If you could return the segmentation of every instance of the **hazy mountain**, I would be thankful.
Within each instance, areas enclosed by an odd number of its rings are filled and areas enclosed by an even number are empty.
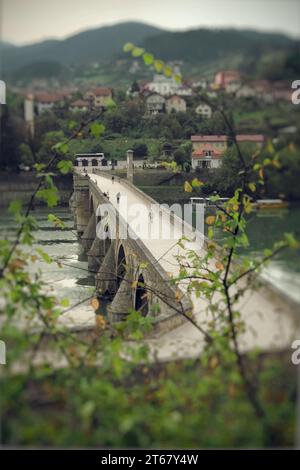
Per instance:
[[[252,57],[265,53],[292,47],[296,42],[286,36],[279,34],[265,33],[254,31],[230,29],[204,29],[200,29],[181,32],[165,32],[145,40],[143,44],[146,49],[166,60],[177,60],[184,57],[184,61],[197,62],[210,61],[230,55],[242,53],[246,59],[248,53]]]
[[[10,71],[35,62],[43,61],[60,62],[63,64],[84,64],[108,59],[121,51],[124,44],[129,41],[136,43],[141,43],[146,38],[162,32],[161,29],[141,23],[132,22],[118,24],[111,26],[102,27],[78,33],[63,40],[49,40],[29,45],[2,50],[3,62],[5,71]]]
[[[12,73],[16,77],[21,78],[24,70],[29,78],[32,69],[32,76],[36,76],[34,71],[39,71],[38,75],[42,76],[49,69],[55,71],[55,67],[67,69],[69,65],[87,65],[93,62],[101,62],[106,67],[108,82],[114,73],[115,84],[121,79],[125,72],[117,70],[116,59],[122,57],[128,57],[121,52],[125,42],[132,42],[143,47],[157,57],[167,60],[184,60],[185,70],[188,74],[202,73],[206,71],[212,71],[220,67],[236,67],[248,72],[264,76],[266,69],[272,73],[272,67],[279,71],[279,79],[285,69],[285,61],[289,60],[289,70],[294,70],[298,61],[298,42],[282,34],[269,33],[247,30],[225,29],[206,29],[202,28],[180,32],[171,32],[138,22],[128,22],[81,32],[63,40],[49,40],[30,45],[20,47],[8,46],[1,47],[2,64],[5,73]]]

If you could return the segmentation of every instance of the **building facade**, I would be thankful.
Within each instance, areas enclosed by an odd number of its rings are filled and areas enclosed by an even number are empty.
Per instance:
[[[111,88],[103,87],[96,87],[98,88],[93,88],[87,91],[84,95],[84,100],[88,101],[92,107],[99,108],[106,108],[110,101],[112,100],[113,96],[113,91]]]
[[[146,98],[146,103],[147,113],[151,115],[154,115],[159,114],[164,112],[165,108],[165,101],[166,101],[164,97],[156,93],[153,93]]]
[[[212,107],[205,103],[200,103],[196,108],[195,110],[196,114],[200,115],[201,117],[209,119],[212,115]]]
[[[222,163],[222,159],[226,150],[227,150],[230,140],[227,135],[195,135],[191,136],[192,148],[191,164],[193,169],[202,168],[216,169],[220,167]],[[264,136],[260,134],[254,135],[237,135],[236,138],[237,142],[242,143],[253,143],[259,147],[263,146],[264,140]]]
[[[173,95],[173,96],[166,100],[166,111],[167,113],[171,113],[172,111],[179,112],[186,112],[186,104],[185,100],[181,97],[177,95]]]

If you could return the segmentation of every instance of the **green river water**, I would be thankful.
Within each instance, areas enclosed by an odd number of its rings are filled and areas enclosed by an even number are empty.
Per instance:
[[[47,220],[48,208],[37,208],[33,213],[39,224],[39,230],[35,233],[36,241],[35,245],[40,247],[56,260],[62,263],[62,267],[58,267],[56,263],[50,264],[43,263],[38,266],[42,269],[43,277],[59,298],[68,298],[72,305],[83,300],[91,295],[94,282],[94,277],[87,272],[87,260],[77,239],[76,233],[73,229],[73,221],[72,216],[68,208],[56,208],[50,211],[60,217],[66,225],[63,230],[55,228],[52,223]],[[248,234],[250,241],[250,247],[246,250],[248,255],[256,255],[262,253],[263,249],[272,246],[275,241],[280,240],[284,232],[292,232],[300,234],[300,206],[294,206],[289,208],[270,212],[266,211],[251,215],[248,224]],[[269,263],[265,269],[263,275],[292,298],[300,302],[300,252],[295,250],[285,250]],[[4,210],[0,212],[0,238],[13,238],[15,231],[15,226],[13,220]],[[106,304],[102,303],[103,313],[106,309]]]

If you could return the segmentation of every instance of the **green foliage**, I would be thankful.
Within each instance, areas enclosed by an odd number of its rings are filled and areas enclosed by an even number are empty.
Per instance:
[[[67,160],[62,160],[58,162],[57,167],[59,169],[62,174],[66,174],[72,171],[73,169],[73,163],[71,161]]]
[[[102,124],[97,122],[93,122],[90,127],[90,131],[92,136],[95,138],[99,138],[103,133],[105,129],[105,126]]]
[[[24,143],[21,143],[19,147],[20,159],[20,163],[24,165],[24,166],[28,166],[30,169],[34,164],[34,157],[31,149],[29,145]]]

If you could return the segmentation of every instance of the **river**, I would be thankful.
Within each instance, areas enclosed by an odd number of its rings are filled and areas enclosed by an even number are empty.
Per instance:
[[[74,224],[72,215],[69,209],[65,207],[50,209],[40,207],[35,209],[32,214],[38,222],[39,228],[34,234],[36,240],[32,248],[40,248],[60,264],[59,265],[55,262],[48,264],[42,262],[35,263],[34,269],[40,268],[42,272],[42,277],[49,287],[53,289],[53,293],[60,299],[68,299],[71,306],[74,305],[86,299],[92,295],[94,288],[94,276],[88,272],[87,257],[77,239],[77,235],[73,228]],[[16,227],[15,223],[10,215],[2,209],[0,216],[0,238],[6,238],[13,239],[16,231]],[[63,229],[57,228],[48,219],[49,212],[55,214],[63,221],[65,226]],[[101,301],[100,313],[106,314],[106,301]]]
[[[55,294],[60,298],[68,298],[71,305],[78,303],[92,295],[94,283],[94,276],[89,274],[87,267],[87,259],[77,238],[76,233],[73,229],[73,220],[69,208],[63,207],[50,210],[63,220],[65,225],[64,229],[55,228],[48,220],[47,216],[50,211],[46,208],[38,208],[32,213],[39,223],[39,229],[35,234],[36,240],[35,247],[40,247],[56,261],[61,262],[60,267],[55,263],[45,265],[44,263],[40,265],[43,273],[43,279],[52,287]],[[250,242],[250,246],[245,250],[247,255],[260,255],[264,249],[272,246],[275,241],[280,240],[285,232],[300,233],[300,206],[292,206],[291,208],[268,212],[255,213],[249,217],[247,230]],[[263,275],[276,286],[294,299],[300,302],[300,250],[284,250],[273,259],[264,270]],[[0,216],[0,238],[13,238],[16,229],[15,224],[11,216],[2,210]],[[105,314],[107,304],[103,300],[101,308],[101,313]]]
[[[249,246],[241,251],[242,256],[258,256],[263,254],[264,249],[273,247],[274,243],[283,239],[285,233],[293,233],[298,240],[300,237],[300,205],[292,205],[288,208],[279,209],[273,210],[263,210],[249,214],[247,222],[247,233],[249,241]],[[300,249],[285,249],[276,255],[265,267],[262,272],[262,276],[268,280],[290,297],[300,303]],[[218,244],[222,242],[222,236],[217,237]]]

